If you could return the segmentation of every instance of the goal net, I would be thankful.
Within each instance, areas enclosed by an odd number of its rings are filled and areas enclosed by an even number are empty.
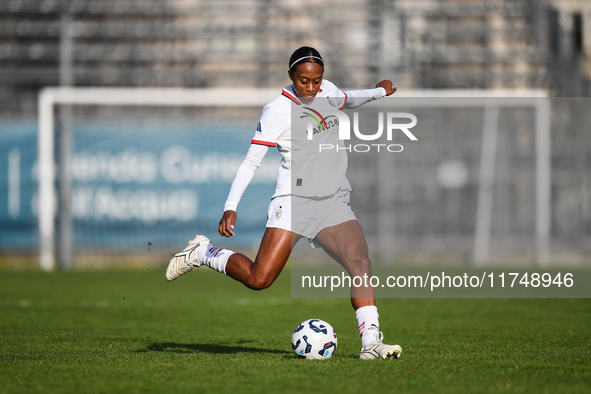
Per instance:
[[[170,253],[184,248],[184,243],[196,233],[215,234],[231,182],[255,132],[262,107],[278,95],[279,90],[193,89],[49,88],[41,92],[39,105],[38,210],[41,267],[51,271],[60,259],[80,264],[99,264],[104,261],[168,261]],[[550,215],[550,102],[541,91],[443,91],[408,91],[393,101],[383,100],[370,104],[378,111],[388,111],[388,105],[415,115],[419,121],[413,131],[419,140],[401,152],[377,156],[353,150],[349,156],[349,178],[354,190],[352,203],[373,250],[385,265],[399,259],[427,258],[431,260],[445,258],[480,264],[507,256],[545,264],[549,259]],[[221,241],[226,247],[256,250],[265,227],[267,206],[273,193],[280,154],[271,149],[238,207],[237,237]]]
[[[262,106],[275,97],[276,93],[262,90],[104,89],[47,89],[41,94],[39,125],[39,199],[40,259],[43,269],[52,269],[56,264],[56,256],[81,264],[130,262],[168,261],[170,251],[178,252],[197,232],[210,234],[216,230],[230,185],[254,134]],[[271,150],[243,198],[243,209],[239,218],[240,236],[227,241],[228,245],[253,249],[264,231],[267,203],[274,190],[279,154]],[[70,120],[59,122],[61,111],[66,109]],[[54,156],[65,175],[59,173],[52,164]],[[61,131],[69,124],[71,132]],[[57,131],[54,142],[54,123]]]

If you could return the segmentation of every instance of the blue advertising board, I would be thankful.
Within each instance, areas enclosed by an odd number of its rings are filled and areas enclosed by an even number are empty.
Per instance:
[[[143,249],[147,244],[176,245],[200,232],[215,237],[231,183],[248,149],[253,130],[247,127],[197,127],[185,125],[142,127],[131,125],[102,123],[75,125],[71,175],[72,183],[71,212],[73,217],[75,250],[133,251]],[[36,163],[37,157],[37,125],[33,123],[0,123],[0,251],[26,251],[38,248]],[[238,209],[237,236],[223,242],[226,246],[241,245],[252,246],[259,242],[265,227],[267,206],[274,191],[280,155],[271,148],[242,199]]]

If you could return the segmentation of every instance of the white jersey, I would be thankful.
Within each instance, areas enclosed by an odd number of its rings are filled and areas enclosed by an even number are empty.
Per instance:
[[[321,115],[329,103],[332,111],[356,107],[385,96],[386,92],[381,88],[343,92],[328,80],[323,79],[317,95],[311,103],[301,102],[292,85],[285,87],[280,95],[264,107],[248,153],[238,170],[230,191],[224,210],[235,210],[245,190],[269,147],[276,147],[282,156],[281,162],[277,177],[277,185],[273,198],[286,195],[296,195],[306,197],[322,197],[334,194],[340,189],[351,190],[351,186],[345,176],[347,168],[347,155],[345,149],[318,152],[318,144],[324,143],[342,146],[342,142],[338,140],[338,123],[331,117]],[[318,122],[312,141],[307,140],[307,122],[310,117]],[[293,119],[300,120],[292,123]]]
[[[280,96],[265,106],[252,143],[269,146],[276,146],[283,157],[278,173],[276,190],[273,196],[294,195],[306,197],[323,197],[333,194],[340,189],[350,190],[350,185],[345,176],[347,165],[347,154],[344,150],[319,153],[319,143],[338,145],[338,123],[322,114],[326,110],[333,109],[327,103],[329,98],[339,110],[345,107],[347,96],[328,80],[324,80],[313,102],[305,104],[301,102],[291,85],[285,88]],[[307,139],[308,118],[321,123],[316,128],[312,141]]]

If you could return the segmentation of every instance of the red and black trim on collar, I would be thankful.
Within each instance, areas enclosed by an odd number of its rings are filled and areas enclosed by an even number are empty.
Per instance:
[[[298,99],[296,95],[284,88],[282,92],[282,95],[288,98],[298,105],[302,105],[302,104]]]

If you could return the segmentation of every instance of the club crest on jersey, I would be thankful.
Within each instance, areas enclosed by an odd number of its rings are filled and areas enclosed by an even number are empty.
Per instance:
[[[262,135],[262,131],[261,124],[262,123],[258,122],[256,130],[256,134],[258,135]]]

